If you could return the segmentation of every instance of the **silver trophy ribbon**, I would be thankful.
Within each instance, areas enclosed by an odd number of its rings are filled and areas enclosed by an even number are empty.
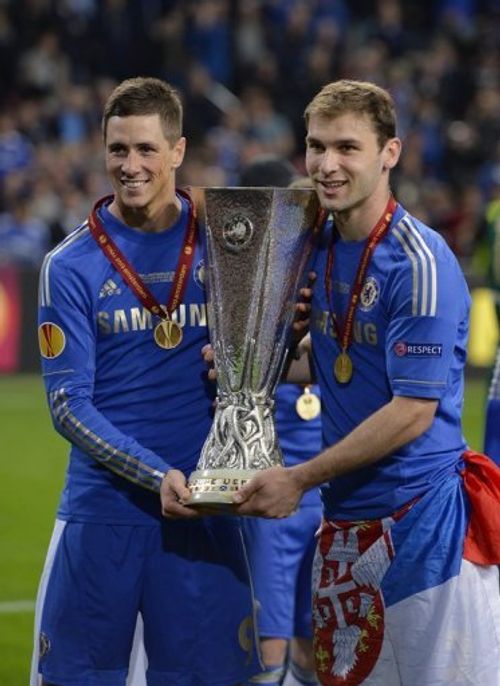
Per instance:
[[[207,261],[206,265],[208,322],[213,349],[218,388],[214,420],[195,471],[190,475],[188,484],[192,494],[188,505],[231,509],[232,495],[259,470],[283,464],[274,423],[274,392],[281,375],[288,348],[298,293],[313,243],[314,231],[318,224],[319,205],[316,194],[312,189],[258,188],[210,188],[193,190],[201,224],[205,231]]]

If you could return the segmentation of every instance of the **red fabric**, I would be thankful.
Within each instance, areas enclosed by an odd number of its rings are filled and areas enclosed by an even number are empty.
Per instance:
[[[500,564],[500,468],[488,457],[470,450],[464,453],[465,467],[461,474],[463,478],[466,492],[469,499],[471,508],[470,519],[465,540],[463,557],[472,562],[482,565]]]

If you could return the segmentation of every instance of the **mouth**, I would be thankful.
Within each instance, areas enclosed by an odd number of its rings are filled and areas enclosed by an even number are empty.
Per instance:
[[[120,182],[122,186],[129,190],[136,190],[141,188],[148,182],[145,180],[139,180],[121,179]]]
[[[347,181],[343,180],[339,181],[338,180],[332,181],[328,181],[319,179],[315,182],[326,192],[333,192],[341,188],[347,184]]]

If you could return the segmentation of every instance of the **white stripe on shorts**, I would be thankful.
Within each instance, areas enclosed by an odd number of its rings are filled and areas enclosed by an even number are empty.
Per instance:
[[[34,633],[33,649],[30,678],[30,686],[41,686],[41,676],[38,671],[39,653],[39,635],[41,623],[41,618],[46,592],[48,582],[52,568],[55,555],[59,542],[67,522],[60,520],[56,520],[46,557],[44,566],[39,584],[35,608]]]

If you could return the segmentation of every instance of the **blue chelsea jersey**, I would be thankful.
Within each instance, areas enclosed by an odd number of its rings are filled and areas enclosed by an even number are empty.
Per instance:
[[[66,481],[58,515],[64,519],[117,523],[148,523],[160,515],[159,485],[164,472],[171,466],[188,474],[194,469],[212,420],[213,384],[209,381],[200,350],[208,341],[201,247],[197,245],[183,301],[171,317],[182,326],[183,337],[179,347],[169,350],[161,349],[154,341],[153,328],[159,320],[144,307],[97,245],[86,222],[46,256],[40,277],[39,306],[39,333],[42,355],[42,368],[54,425],[72,444]],[[164,232],[150,234],[127,227],[103,207],[99,214],[107,232],[159,302],[164,305],[168,299],[185,233],[188,215],[187,202],[182,198],[182,212],[176,224]]]
[[[296,408],[297,399],[305,392],[301,385],[289,383],[279,383],[276,390],[276,404],[275,409],[276,425],[279,443],[283,455],[285,466],[290,467],[306,461],[314,457],[322,450],[322,439],[321,414],[309,420],[303,420],[298,414]],[[306,492],[301,501],[301,505],[320,505],[319,491],[317,487]],[[320,396],[320,391],[317,385],[310,386],[310,392]]]
[[[340,347],[332,324],[324,280],[332,226],[328,225],[322,233],[312,268],[319,274],[314,294],[311,324],[314,358],[323,400],[322,422],[325,445],[332,445],[344,437],[369,416],[391,400],[394,395],[439,400],[436,416],[429,430],[413,441],[372,465],[332,480],[321,489],[326,517],[346,519],[373,518],[388,515],[415,497],[422,495],[429,487],[456,469],[466,445],[461,431],[461,417],[470,299],[464,276],[455,257],[441,236],[408,214],[398,205],[388,232],[374,252],[365,277],[355,315],[353,340],[349,349],[354,371],[350,383],[342,385],[335,380],[333,369]],[[341,324],[347,310],[351,288],[366,241],[344,241],[336,237],[331,286],[333,309]]]

